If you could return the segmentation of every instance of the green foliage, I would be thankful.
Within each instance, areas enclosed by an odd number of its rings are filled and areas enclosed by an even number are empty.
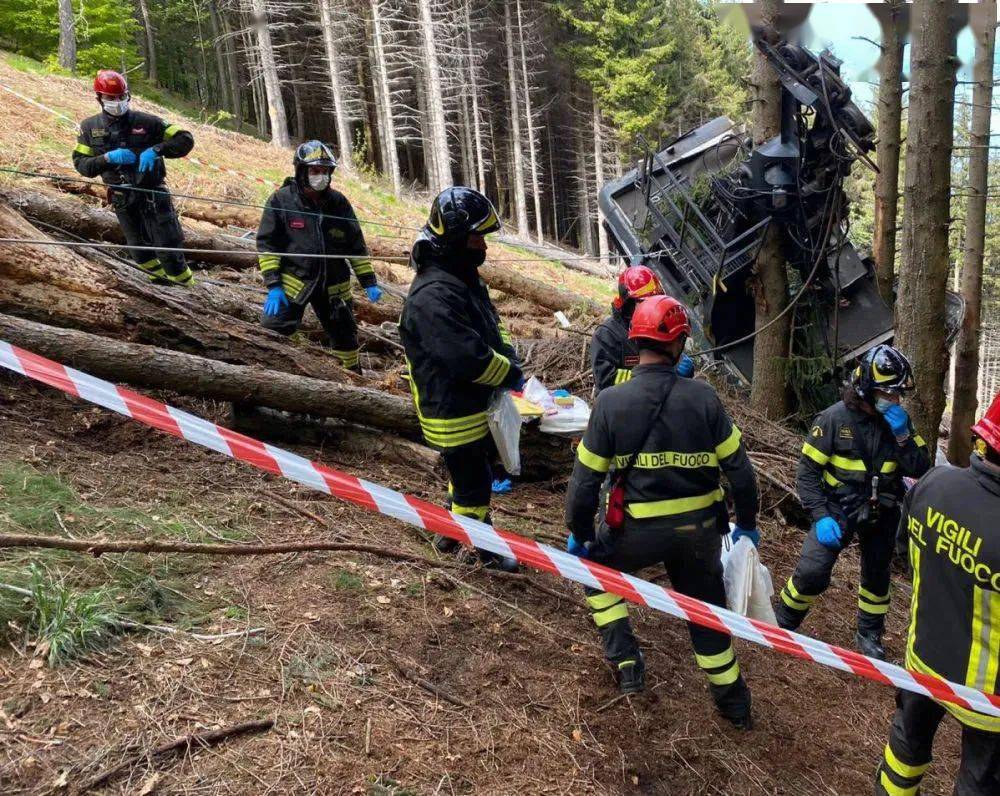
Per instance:
[[[74,0],[78,48],[77,57],[77,73],[89,75],[101,68],[127,70],[137,65],[140,61],[135,42],[135,35],[138,28],[131,5],[125,0]],[[4,0],[0,5],[0,43],[18,53],[47,63],[50,67],[55,68],[59,34],[57,0]]]
[[[347,570],[338,568],[331,573],[330,580],[330,584],[335,590],[342,591],[354,591],[362,589],[364,585],[362,578],[356,574]]]
[[[555,0],[552,8],[569,33],[561,52],[575,65],[576,75],[591,87],[599,107],[627,147],[639,133],[656,140],[721,113],[741,115],[745,94],[739,79],[749,71],[749,46],[741,34],[718,21],[714,4],[704,5],[693,0]]]

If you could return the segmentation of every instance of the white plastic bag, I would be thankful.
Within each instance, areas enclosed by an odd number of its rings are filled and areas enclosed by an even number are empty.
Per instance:
[[[545,416],[541,418],[539,429],[544,433],[569,437],[582,437],[587,427],[591,411],[586,401],[574,396],[573,407],[558,406],[555,414]]]
[[[722,554],[723,574],[727,598],[727,606],[736,613],[771,624],[777,624],[771,601],[774,591],[770,573],[766,566],[762,564],[757,549],[749,539],[742,537],[734,545],[731,532],[724,539]]]
[[[523,397],[529,401],[536,404],[542,408],[546,414],[553,414],[557,411],[557,407],[549,391],[537,377],[532,376],[525,385],[522,392]]]
[[[488,425],[498,450],[501,461],[506,471],[512,475],[519,475],[521,471],[519,444],[522,421],[509,390],[497,390],[491,399],[487,412]]]

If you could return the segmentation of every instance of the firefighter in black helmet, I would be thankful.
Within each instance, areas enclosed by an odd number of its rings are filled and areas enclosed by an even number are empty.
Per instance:
[[[344,367],[361,374],[357,328],[353,312],[350,278],[351,268],[371,302],[377,302],[381,295],[362,232],[350,201],[330,185],[337,162],[330,148],[321,142],[313,140],[299,145],[293,159],[295,173],[268,200],[257,233],[260,269],[269,292],[264,305],[262,324],[267,328],[290,336],[300,325],[306,304],[311,304],[329,340],[332,352]]]
[[[411,262],[417,273],[411,284],[400,321],[400,332],[408,365],[411,389],[419,421],[427,443],[441,452],[450,476],[448,505],[454,513],[489,522],[492,477],[490,464],[495,452],[487,422],[487,406],[497,389],[520,389],[525,381],[511,339],[499,318],[477,269],[485,262],[487,234],[498,231],[502,225],[490,200],[481,193],[468,187],[452,187],[439,194],[432,203],[429,220],[412,248]],[[486,562],[510,570],[516,569],[516,561],[479,552]],[[439,536],[436,543],[443,552],[456,549],[457,543]]]
[[[862,550],[856,643],[863,654],[884,660],[882,638],[889,601],[890,568],[899,516],[898,503],[903,494],[903,476],[921,477],[931,466],[926,443],[916,432],[899,398],[915,386],[910,365],[906,357],[891,345],[881,344],[868,351],[854,371],[840,401],[822,412],[816,419],[805,439],[797,473],[797,490],[802,505],[812,514],[813,525],[806,537],[796,569],[781,592],[776,611],[779,626],[796,630],[819,595],[829,586],[833,566],[842,550],[856,537]]]

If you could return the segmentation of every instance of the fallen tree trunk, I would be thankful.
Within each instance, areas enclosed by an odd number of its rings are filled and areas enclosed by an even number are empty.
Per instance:
[[[0,311],[52,325],[86,330],[126,341],[156,345],[236,364],[252,365],[265,364],[272,369],[339,382],[364,380],[345,370],[317,345],[290,346],[286,338],[221,311],[220,306],[245,301],[232,290],[220,290],[213,286],[196,286],[190,289],[154,286],[128,266],[109,261],[93,262],[68,249],[26,244],[0,244]],[[0,237],[29,238],[48,237],[0,199]]]
[[[412,439],[420,439],[419,427],[410,399],[380,391],[253,367],[237,365],[146,345],[122,342],[79,331],[59,328],[0,314],[0,338],[31,351],[105,379],[123,381],[139,387],[167,390],[235,403],[247,402],[307,414],[338,418],[389,430]]]
[[[125,244],[125,239],[115,213],[111,209],[97,208],[80,201],[51,192],[42,192],[7,188],[0,191],[0,196],[23,215],[77,236],[91,240]],[[184,248],[212,250],[211,252],[188,255],[188,260],[243,269],[256,265],[256,258],[250,255],[255,250],[251,242],[241,242],[237,239],[203,232],[188,224],[183,224]],[[243,250],[249,254],[233,254],[232,250]]]
[[[482,277],[489,287],[526,300],[535,305],[552,311],[575,312],[599,317],[605,315],[605,309],[595,301],[576,293],[548,285],[540,281],[521,276],[508,267],[487,261],[479,270]]]

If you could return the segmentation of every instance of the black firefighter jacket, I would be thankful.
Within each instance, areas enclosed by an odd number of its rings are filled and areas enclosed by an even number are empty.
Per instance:
[[[818,414],[806,437],[797,470],[797,490],[800,501],[815,522],[829,515],[845,527],[851,511],[872,495],[871,476],[878,475],[877,492],[880,506],[894,510],[903,492],[902,476],[919,478],[930,468],[930,462],[926,442],[910,427],[910,437],[902,446],[897,443],[888,425],[881,415],[870,415],[860,409],[851,409],[842,400]],[[875,472],[868,474],[863,455],[868,454]],[[855,426],[862,439],[855,439]]]
[[[259,265],[265,285],[269,288],[282,284],[290,301],[301,305],[306,303],[318,286],[325,283],[329,298],[351,301],[350,268],[364,288],[375,286],[376,279],[362,231],[349,200],[341,193],[331,188],[325,192],[323,201],[315,204],[305,196],[294,178],[290,177],[268,200],[259,225],[256,240],[259,255]],[[298,257],[297,254],[328,255],[324,257]]]
[[[906,667],[968,686],[988,694],[998,694],[1000,674],[1000,470],[973,454],[970,468],[939,467],[932,470],[904,497],[901,526],[908,532],[913,576],[912,618],[907,642]],[[944,706],[965,725],[992,732],[1000,732],[1000,719],[944,702]]]
[[[163,183],[166,173],[163,158],[184,158],[194,147],[194,138],[190,132],[175,124],[169,124],[159,117],[151,114],[132,110],[117,118],[102,112],[86,119],[81,123],[78,141],[72,156],[75,169],[85,177],[101,177],[108,185],[133,185],[146,188],[155,188]],[[137,155],[137,161],[134,165],[116,166],[105,160],[104,154],[119,148],[129,149]],[[154,147],[162,157],[156,160],[152,171],[142,174],[138,173],[138,157],[145,149]]]
[[[501,323],[483,282],[474,271],[464,280],[432,255],[426,254],[417,265],[418,272],[411,284],[400,319],[400,334],[409,368],[410,384],[419,420],[426,442],[440,450],[477,441],[489,433],[486,410],[495,389],[515,386],[521,378],[520,366],[509,336]]]
[[[613,309],[611,315],[594,332],[591,344],[591,357],[595,396],[607,387],[627,381],[631,376],[632,370],[638,363],[638,349],[628,337],[629,324],[617,309]]]
[[[673,524],[703,521],[715,514],[721,520],[726,513],[724,492],[719,481],[724,471],[732,488],[737,523],[745,528],[755,528],[759,501],[755,475],[741,440],[741,432],[730,420],[712,386],[700,380],[677,377],[673,367],[662,365],[644,365],[634,368],[631,380],[603,391],[597,397],[585,435],[577,450],[577,459],[569,485],[566,506],[566,523],[578,541],[585,542],[594,539],[594,519],[598,504],[600,486],[609,470],[624,468],[650,427],[655,422],[625,483],[626,515],[636,520],[663,518]],[[654,419],[654,414],[670,381],[676,382],[659,415]],[[720,523],[720,532],[729,529]]]

